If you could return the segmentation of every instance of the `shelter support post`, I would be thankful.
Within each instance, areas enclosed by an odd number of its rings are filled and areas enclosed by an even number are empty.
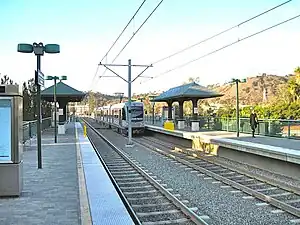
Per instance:
[[[172,103],[174,102],[170,101],[169,101],[167,102],[168,106],[168,120],[170,120],[171,122],[172,118]]]
[[[174,130],[175,128],[172,117],[172,105],[173,101],[169,101],[167,102],[168,106],[168,120],[164,122],[164,128],[168,130]]]
[[[193,111],[192,109],[193,113],[193,120],[191,122],[191,130],[194,131],[199,131],[199,121],[197,120],[198,114],[198,107],[197,105],[198,99],[192,99]]]
[[[178,101],[179,105],[179,117],[177,127],[178,125],[178,129],[184,129],[185,125],[185,121],[183,117],[183,108],[184,100],[180,100]]]
[[[183,119],[183,107],[184,101],[182,100],[180,100],[178,101],[179,105],[179,119]]]

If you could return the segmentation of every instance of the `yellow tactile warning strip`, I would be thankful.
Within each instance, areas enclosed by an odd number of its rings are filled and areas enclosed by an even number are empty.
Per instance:
[[[77,167],[78,177],[79,191],[80,207],[80,211],[81,225],[92,225],[92,219],[91,217],[89,204],[86,187],[85,177],[83,169],[82,159],[80,150],[80,146],[78,138],[78,133],[76,125],[75,127],[76,144],[77,158]]]

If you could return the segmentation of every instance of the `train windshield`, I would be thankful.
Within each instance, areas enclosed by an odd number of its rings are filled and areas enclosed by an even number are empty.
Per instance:
[[[132,121],[143,120],[143,107],[139,106],[132,106],[131,109],[132,109],[131,111],[132,117]]]

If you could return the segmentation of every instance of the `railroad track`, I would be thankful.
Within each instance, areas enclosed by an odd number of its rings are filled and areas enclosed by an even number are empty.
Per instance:
[[[254,198],[254,197],[263,201],[260,205],[265,205],[269,204],[276,207],[280,210],[287,212],[295,216],[295,219],[300,218],[300,195],[299,191],[284,187],[280,187],[267,181],[260,177],[256,177],[255,175],[250,175],[225,166],[204,158],[200,158],[191,152],[182,150],[183,148],[179,151],[174,151],[176,144],[164,142],[153,137],[140,137],[133,140],[137,143],[151,150],[153,150],[165,156],[176,160],[177,162],[200,172],[199,176],[205,176],[205,179],[214,179],[214,182],[222,184],[223,189],[230,186],[238,190],[234,192],[243,192],[249,195],[243,198]]]
[[[151,173],[147,173],[147,171],[142,169],[138,163],[114,145],[85,120],[84,121],[88,126],[88,136],[91,142],[98,154],[101,161],[105,163],[105,168],[107,168],[110,176],[114,184],[117,185],[117,189],[121,190],[121,195],[124,196],[140,222],[140,224],[147,225],[180,224],[189,225],[193,224],[202,225],[208,224],[203,219],[194,212],[198,209],[185,206],[188,202],[184,200],[180,200],[180,195],[172,194],[172,190],[168,189],[162,185],[158,183],[155,176],[151,176]],[[110,146],[108,148],[103,148],[103,141]]]

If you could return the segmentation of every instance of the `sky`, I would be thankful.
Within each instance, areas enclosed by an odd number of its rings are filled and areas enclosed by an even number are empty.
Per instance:
[[[132,83],[132,93],[145,93],[151,91],[163,91],[187,81],[189,77],[199,77],[199,84],[204,85],[228,82],[232,78],[244,78],[258,75],[262,73],[282,75],[293,73],[294,68],[300,65],[300,17],[294,20],[240,42],[185,66],[162,75],[165,72],[238,40],[300,14],[300,0],[294,0],[270,12],[185,52],[158,63],[154,62],[197,42],[238,24],[258,14],[286,1],[284,0],[245,1],[231,0],[213,0],[209,1],[189,0],[164,0],[116,60],[115,64],[127,64],[130,58],[133,65],[151,65],[142,76]],[[33,77],[36,66],[36,58],[33,54],[17,53],[17,43],[25,43],[42,42],[46,44],[60,44],[61,53],[57,54],[46,54],[42,57],[41,70],[46,75],[58,76],[65,75],[69,78],[65,83],[81,91],[92,90],[111,95],[115,92],[123,92],[127,95],[128,86],[126,82],[116,77],[109,70],[104,73],[105,68],[101,65],[96,75],[98,64],[140,5],[143,0],[66,0],[62,1],[54,0],[0,0],[0,71],[2,75],[6,74],[16,82],[21,83]],[[129,39],[161,0],[146,0],[141,9],[102,63],[111,63]],[[121,76],[128,80],[128,67],[109,67]],[[143,67],[132,67],[132,80],[145,68]],[[54,81],[45,81],[45,87],[51,86]]]

